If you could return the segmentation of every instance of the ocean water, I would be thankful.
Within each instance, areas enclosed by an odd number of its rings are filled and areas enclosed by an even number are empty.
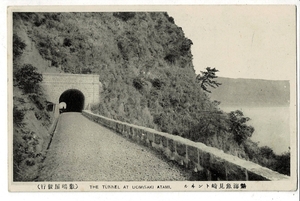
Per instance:
[[[268,146],[273,149],[276,154],[280,154],[288,150],[290,146],[290,116],[289,107],[222,107],[221,105],[221,109],[226,112],[229,112],[237,109],[242,111],[244,115],[252,119],[246,124],[254,126],[255,130],[251,138],[251,140],[255,142],[259,142],[259,146]]]

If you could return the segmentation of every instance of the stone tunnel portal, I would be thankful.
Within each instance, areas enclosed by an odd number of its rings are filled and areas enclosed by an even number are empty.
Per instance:
[[[68,89],[61,94],[59,98],[59,103],[63,103],[62,102],[66,103],[66,108],[61,112],[82,112],[82,111],[84,107],[84,103],[85,99],[84,95],[80,90],[74,89]]]

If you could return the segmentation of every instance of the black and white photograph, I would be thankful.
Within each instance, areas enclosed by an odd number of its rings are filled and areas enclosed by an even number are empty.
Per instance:
[[[10,7],[8,14],[8,81],[10,94],[8,98],[9,126],[9,173],[9,191],[221,191],[247,191],[251,190],[288,191],[297,189],[297,96],[296,92],[297,74],[297,44],[296,5],[168,5],[162,6],[98,6],[93,7],[63,6]]]

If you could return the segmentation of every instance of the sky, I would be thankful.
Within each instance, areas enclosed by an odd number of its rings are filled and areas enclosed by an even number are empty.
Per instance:
[[[202,6],[195,6],[178,6],[168,11],[168,14],[174,18],[176,25],[182,27],[186,37],[193,41],[192,52],[194,60],[193,63],[197,74],[209,67],[215,67],[220,71],[216,74],[221,77],[240,78],[250,78],[274,80],[290,80],[295,78],[296,68],[296,21],[295,6],[265,6],[261,5],[251,6]]]

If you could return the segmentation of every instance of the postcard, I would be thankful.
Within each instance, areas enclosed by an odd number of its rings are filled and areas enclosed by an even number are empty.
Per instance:
[[[96,192],[100,191],[121,192],[231,191],[295,191],[297,187],[297,100],[296,43],[297,37],[295,5],[155,5],[145,6],[8,6],[8,94],[9,128],[8,132],[9,158],[9,191],[14,192]]]

